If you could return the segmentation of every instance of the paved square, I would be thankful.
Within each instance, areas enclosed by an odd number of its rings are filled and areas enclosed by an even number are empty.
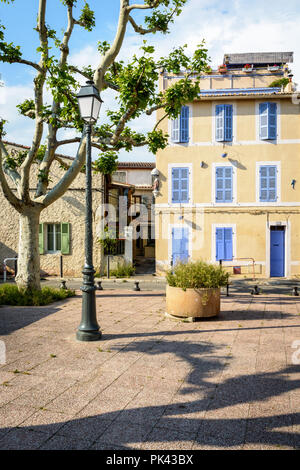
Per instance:
[[[176,450],[219,449],[300,449],[300,298],[278,294],[254,296],[236,293],[228,298],[222,296],[222,312],[219,318],[190,323],[172,321],[164,316],[165,292],[153,291],[105,290],[97,293],[97,313],[103,336],[101,341],[89,343],[77,342],[75,336],[81,314],[81,299],[79,291],[76,298],[46,307],[0,307],[0,338],[6,345],[6,364],[0,365],[0,449],[153,449]]]

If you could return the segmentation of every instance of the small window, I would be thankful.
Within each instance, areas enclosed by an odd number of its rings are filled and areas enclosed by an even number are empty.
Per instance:
[[[277,166],[266,165],[268,166],[260,166],[260,202],[277,202]]]
[[[224,142],[227,141],[232,141],[233,137],[233,106],[228,104],[224,105],[216,105],[216,141]]]
[[[189,203],[189,168],[172,168],[172,203]]]
[[[232,167],[222,166],[224,167],[216,167],[216,187],[215,194],[216,192],[215,203],[233,203],[233,171]]]
[[[61,250],[61,224],[48,224],[47,227],[47,251],[50,252],[56,252]]]
[[[112,174],[112,181],[123,183],[126,183],[126,172],[124,171],[117,171]]]
[[[277,103],[260,103],[259,107],[260,125],[260,140],[275,140],[277,137]]]
[[[189,141],[189,107],[184,105],[181,109],[181,113],[180,114],[177,118],[172,120],[171,137],[172,142],[177,143],[184,143]]]
[[[216,231],[216,260],[219,261],[232,261],[233,257],[233,232],[232,228],[217,228]]]

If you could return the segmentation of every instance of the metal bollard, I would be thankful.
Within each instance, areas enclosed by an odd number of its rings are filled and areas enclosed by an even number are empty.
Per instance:
[[[102,283],[102,281],[97,281],[97,290],[103,290]]]
[[[61,282],[60,289],[64,289],[67,290],[66,281],[65,280],[61,280]]]
[[[229,284],[227,284],[226,287],[226,296],[229,297]]]
[[[135,281],[135,288],[132,290],[136,291],[140,291],[139,282],[140,281]]]
[[[60,259],[60,278],[63,278],[63,257],[61,254]]]
[[[298,287],[297,286],[293,288],[293,295],[295,296],[299,296]]]

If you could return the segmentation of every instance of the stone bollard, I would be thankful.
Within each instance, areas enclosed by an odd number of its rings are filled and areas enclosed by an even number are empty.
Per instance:
[[[140,281],[135,281],[135,288],[132,290],[136,291],[140,291],[139,282]]]

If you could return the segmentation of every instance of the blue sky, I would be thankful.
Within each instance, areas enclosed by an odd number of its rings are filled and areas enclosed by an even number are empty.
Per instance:
[[[214,66],[219,65],[222,61],[224,53],[267,51],[294,51],[294,63],[291,67],[294,72],[296,82],[300,80],[300,52],[299,31],[300,17],[299,0],[251,0],[189,0],[182,13],[171,28],[171,33],[166,36],[157,34],[146,38],[155,46],[159,57],[169,53],[174,46],[187,43],[191,52],[204,37]],[[21,144],[30,145],[32,137],[32,122],[18,115],[15,106],[31,95],[31,85],[34,74],[30,67],[16,64],[12,65],[0,63],[0,70],[5,86],[0,95],[0,116],[9,119],[7,139]],[[77,26],[71,42],[71,60],[79,66],[91,64],[96,65],[99,59],[96,48],[97,41],[102,40],[112,41],[117,25],[119,6],[119,0],[89,0],[90,7],[95,11],[96,21],[96,28],[90,33]],[[34,60],[36,47],[38,47],[37,34],[33,29],[35,25],[38,0],[15,0],[13,5],[0,4],[0,20],[6,27],[6,39],[22,46],[23,57]],[[58,0],[48,0],[47,23],[60,32],[65,25],[65,9]],[[125,61],[129,53],[137,52],[143,38],[137,37],[129,25],[121,56]],[[120,160],[155,160],[145,149],[138,149],[129,154],[124,152],[120,156]],[[133,125],[138,131],[152,129],[153,117],[146,120],[140,120]],[[104,118],[105,108],[114,106],[114,97],[106,93],[102,96],[105,105],[99,119]],[[73,147],[59,149],[63,152],[72,155],[77,150]],[[142,0],[135,0],[135,3],[143,3]],[[83,4],[83,0],[79,0],[78,5]],[[142,14],[134,17],[140,19]]]

